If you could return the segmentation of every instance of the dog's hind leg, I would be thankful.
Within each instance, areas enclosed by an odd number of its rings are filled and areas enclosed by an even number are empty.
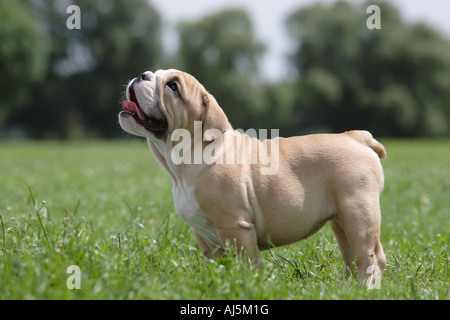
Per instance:
[[[334,229],[335,233],[342,243],[346,256],[343,260],[351,258],[348,252],[349,247],[352,254],[356,259],[358,274],[360,281],[364,279],[371,266],[377,266],[382,274],[386,264],[386,261],[380,240],[380,230],[381,218],[379,202],[379,196],[376,191],[371,193],[364,193],[364,195],[351,194],[346,197],[341,197],[339,204],[338,220],[341,225],[341,231],[335,225]],[[345,247],[344,236],[348,245]],[[341,235],[342,230],[344,235]]]
[[[337,241],[341,253],[344,261],[344,274],[349,275],[353,265],[354,259],[354,257],[344,232],[339,221],[337,220],[331,220],[330,223],[333,232]]]

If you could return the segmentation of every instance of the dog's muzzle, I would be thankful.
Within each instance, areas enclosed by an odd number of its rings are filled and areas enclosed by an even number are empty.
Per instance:
[[[168,127],[167,120],[163,117],[159,118],[146,114],[140,105],[135,92],[135,87],[139,82],[144,81],[155,81],[154,75],[146,71],[137,77],[128,85],[127,90],[127,101],[123,101],[122,105],[123,111],[120,112],[119,117],[123,119],[127,118],[132,117],[136,123],[144,128],[151,133],[157,138],[161,138],[166,135]],[[155,106],[158,108],[158,105]]]

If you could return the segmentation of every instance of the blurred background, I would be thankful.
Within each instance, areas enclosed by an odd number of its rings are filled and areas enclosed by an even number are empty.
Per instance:
[[[306,1],[298,0],[260,1],[220,1],[76,0],[1,0],[0,5],[0,138],[67,139],[102,138],[122,138],[128,136],[120,129],[117,118],[126,83],[144,70],[175,68],[192,73],[216,98],[228,116],[234,128],[279,128],[281,136],[321,132],[338,132],[354,129],[368,129],[377,137],[450,137],[450,3],[446,1]],[[371,3],[381,7],[381,30],[369,30],[365,24],[370,15],[366,11]],[[80,7],[81,29],[69,29],[66,23],[71,14],[66,10],[72,3]]]

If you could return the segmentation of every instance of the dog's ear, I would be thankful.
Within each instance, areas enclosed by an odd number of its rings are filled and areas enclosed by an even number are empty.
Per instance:
[[[202,114],[201,119],[203,127],[203,132],[209,129],[216,129],[223,133],[232,127],[228,120],[228,119],[214,97],[210,93],[205,92],[202,96]]]

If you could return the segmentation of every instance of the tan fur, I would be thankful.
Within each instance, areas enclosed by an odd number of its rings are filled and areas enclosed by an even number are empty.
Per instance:
[[[188,164],[174,165],[169,157],[170,131],[164,141],[155,138],[149,133],[147,137],[152,152],[171,176],[175,205],[180,216],[191,225],[201,250],[209,257],[223,253],[229,243],[236,244],[239,253],[246,253],[257,264],[261,262],[260,250],[289,244],[306,238],[313,234],[329,221],[343,256],[346,270],[350,268],[356,259],[359,278],[363,279],[369,266],[376,265],[383,271],[386,261],[379,238],[381,220],[379,198],[384,182],[383,172],[379,158],[386,158],[386,150],[368,131],[352,131],[339,134],[320,134],[270,140],[265,144],[255,138],[251,138],[233,130],[224,113],[215,100],[192,76],[174,70],[154,79],[162,86],[168,78],[177,77],[181,83],[183,99],[178,99],[165,89],[160,94],[160,109],[174,130],[181,125],[192,130],[191,121],[201,120],[205,129],[215,128],[223,132],[223,137],[244,138],[246,143],[240,148],[252,148],[252,153],[264,147],[274,153],[278,142],[279,150],[279,171],[272,175],[260,175],[262,165],[258,156],[257,164]],[[238,147],[224,143],[223,157]],[[203,141],[203,150],[211,142]],[[121,126],[127,131],[127,124]]]

